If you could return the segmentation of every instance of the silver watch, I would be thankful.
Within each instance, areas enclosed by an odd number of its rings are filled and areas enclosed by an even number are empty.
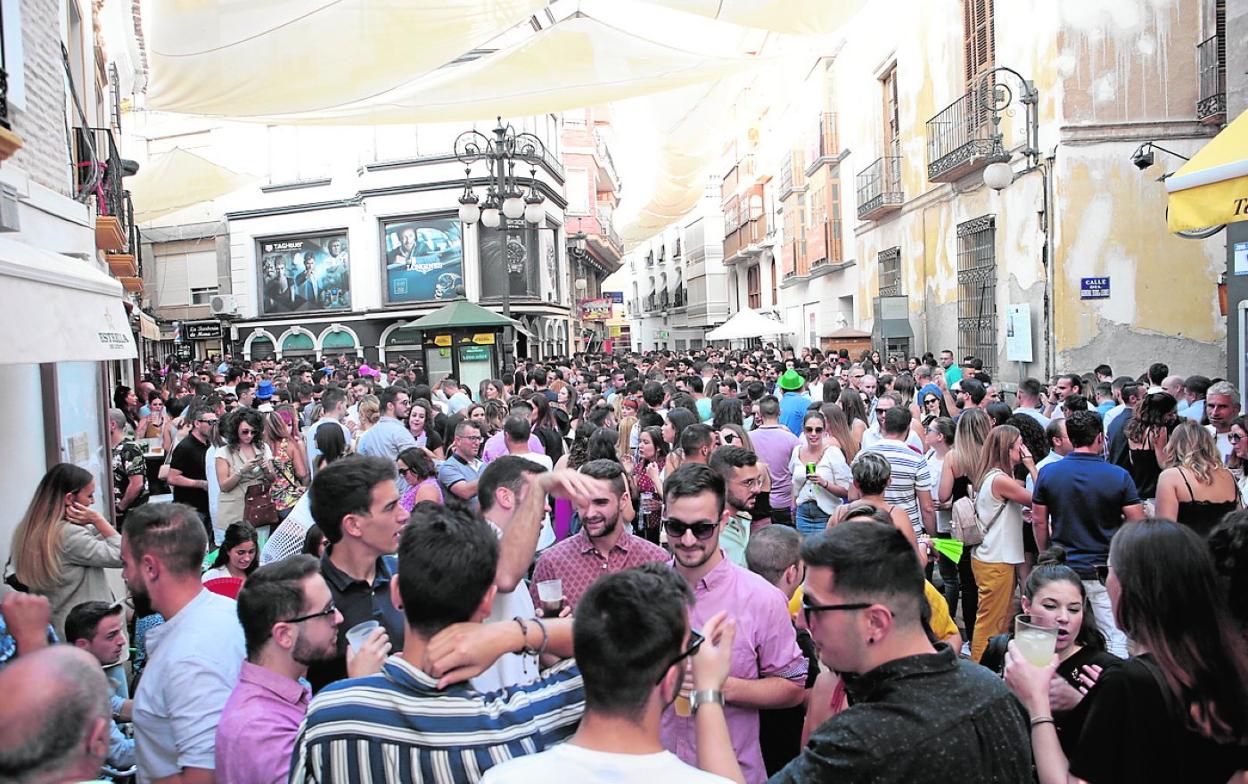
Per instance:
[[[696,713],[697,709],[703,704],[714,703],[723,706],[725,702],[723,692],[718,690],[695,690],[690,695],[690,704],[692,713]]]

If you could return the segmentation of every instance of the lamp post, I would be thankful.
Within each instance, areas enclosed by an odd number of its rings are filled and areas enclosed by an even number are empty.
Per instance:
[[[474,225],[479,221],[482,227],[499,231],[501,236],[501,252],[508,275],[503,291],[503,315],[510,320],[512,276],[524,272],[527,260],[526,244],[516,237],[521,232],[535,231],[545,218],[544,197],[536,190],[536,168],[546,155],[544,144],[537,136],[526,132],[518,132],[499,117],[490,137],[476,130],[466,131],[458,136],[454,145],[455,156],[465,167],[464,191],[459,200],[458,218],[466,225]],[[483,161],[487,169],[487,193],[483,203],[473,191],[471,177],[473,165]],[[514,352],[512,325],[504,327],[504,366],[511,366]],[[528,164],[530,172],[527,184],[516,173],[517,162]],[[512,227],[508,222],[522,220],[526,226]]]
[[[999,192],[1012,183],[1015,176],[1010,164],[1011,156],[1004,148],[1000,128],[1001,116],[1014,100],[1014,93],[1008,85],[990,80],[997,72],[1014,76],[1022,86],[1017,100],[1025,106],[1027,145],[1021,152],[1028,160],[1028,171],[1038,167],[1040,158],[1038,123],[1038,91],[1032,81],[1026,79],[1018,72],[1006,66],[997,66],[981,76],[976,89],[982,109],[990,114],[993,125],[992,148],[988,157],[991,162],[984,170],[983,178],[985,185]]]
[[[579,230],[567,236],[567,251],[571,267],[575,270],[573,285],[576,292],[574,303],[576,310],[575,319],[578,325],[578,335],[583,337],[585,332],[583,304],[588,288],[588,281],[586,275],[586,261],[589,257],[587,246],[587,234]]]

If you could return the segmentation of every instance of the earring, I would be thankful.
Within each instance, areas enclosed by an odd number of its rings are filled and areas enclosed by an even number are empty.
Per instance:
[[[875,638],[873,637],[869,637],[868,640],[868,644],[874,644],[875,640]]]

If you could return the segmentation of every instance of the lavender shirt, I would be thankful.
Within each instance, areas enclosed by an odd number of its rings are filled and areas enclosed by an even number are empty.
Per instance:
[[[809,663],[797,645],[795,631],[782,593],[761,577],[734,564],[726,557],[693,587],[696,602],[689,610],[691,628],[701,629],[716,612],[725,611],[736,620],[737,631],[732,650],[730,676],[738,678],[756,680],[766,676],[780,677],[804,686]],[[724,708],[732,744],[747,782],[753,784],[767,780],[759,740],[759,714],[757,710],[728,704]],[[663,746],[689,765],[697,765],[695,724],[693,717],[678,717],[671,705],[662,713],[661,738]]]
[[[301,683],[250,662],[244,662],[236,685],[224,707],[216,734],[216,781],[220,784],[283,784],[288,780],[294,746],[299,727],[306,714],[310,696],[308,688]]]
[[[505,434],[500,430],[487,440],[482,455],[482,462],[486,463],[508,454],[505,441]],[[528,442],[529,450],[535,453],[545,455],[545,450],[540,440],[536,436],[531,435]]]
[[[756,453],[768,468],[772,481],[770,495],[772,509],[784,510],[792,507],[792,477],[790,469],[790,460],[794,447],[798,445],[800,439],[782,425],[762,427],[751,432],[750,439]]]

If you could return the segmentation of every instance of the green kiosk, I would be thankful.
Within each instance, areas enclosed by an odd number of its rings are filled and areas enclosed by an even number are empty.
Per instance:
[[[426,373],[431,383],[449,375],[474,392],[484,380],[501,377],[503,348],[507,327],[516,328],[516,322],[471,302],[456,301],[404,326],[404,331],[421,331]]]

